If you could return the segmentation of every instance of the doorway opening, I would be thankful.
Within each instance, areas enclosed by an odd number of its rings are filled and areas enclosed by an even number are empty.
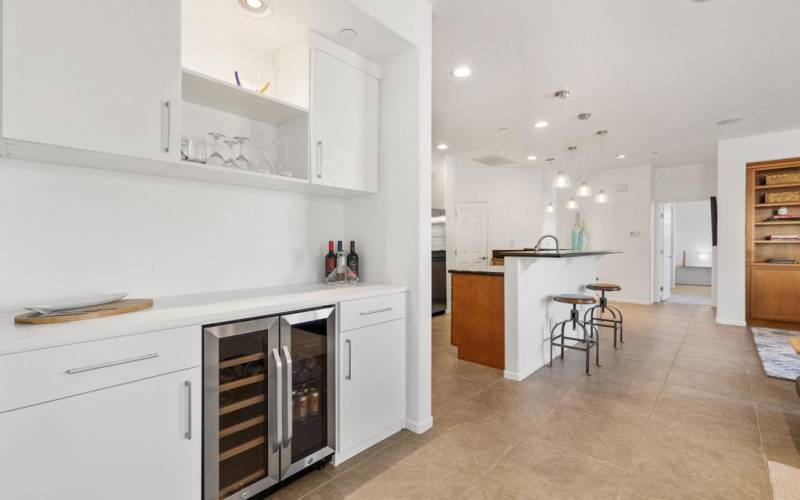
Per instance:
[[[710,200],[661,203],[658,209],[657,252],[657,283],[656,298],[663,302],[699,305],[712,305],[712,232]]]

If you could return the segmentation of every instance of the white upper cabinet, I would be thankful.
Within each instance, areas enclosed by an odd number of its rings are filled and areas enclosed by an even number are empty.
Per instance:
[[[372,193],[377,192],[379,82],[378,78],[371,73],[316,48],[311,48],[311,111],[310,127],[311,147],[310,151],[311,181],[314,184]]]
[[[138,158],[175,161],[179,158],[180,138],[179,133],[180,78],[180,0],[90,0],[40,3],[27,0],[2,0],[2,136],[10,141],[12,154],[14,140]]]

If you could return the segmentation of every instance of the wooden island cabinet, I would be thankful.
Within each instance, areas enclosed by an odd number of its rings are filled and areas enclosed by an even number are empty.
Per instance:
[[[451,344],[458,347],[458,359],[472,362],[502,370],[505,368],[504,309],[504,275],[502,270],[494,271],[461,271],[451,270]]]

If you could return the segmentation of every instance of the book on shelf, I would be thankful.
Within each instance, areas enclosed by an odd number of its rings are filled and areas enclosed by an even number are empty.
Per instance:
[[[800,234],[778,234],[776,235],[769,235],[765,238],[768,240],[776,241],[777,240],[790,240],[788,241],[796,240],[800,240]]]

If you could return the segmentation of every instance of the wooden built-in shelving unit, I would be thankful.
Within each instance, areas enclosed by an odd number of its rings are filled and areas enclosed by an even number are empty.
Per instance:
[[[790,214],[800,216],[800,201],[772,203],[766,201],[767,193],[800,192],[800,182],[794,181],[778,184],[766,184],[766,175],[800,172],[800,158],[782,160],[751,163],[747,165],[746,204],[746,313],[748,324],[781,327],[800,328],[800,240],[771,240],[768,236],[800,234],[800,220],[774,221],[766,220],[784,206]],[[796,260],[796,264],[767,262],[778,258]]]

